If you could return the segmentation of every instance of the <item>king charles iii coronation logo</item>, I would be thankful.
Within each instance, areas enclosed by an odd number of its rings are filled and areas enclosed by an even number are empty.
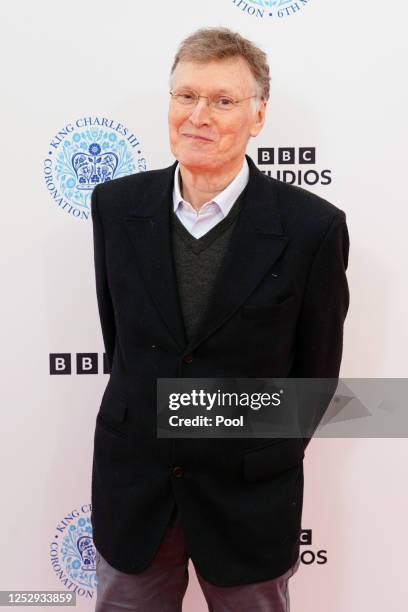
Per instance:
[[[97,587],[96,567],[96,550],[92,540],[91,509],[91,504],[84,504],[79,509],[75,509],[67,513],[56,525],[54,535],[50,545],[50,559],[52,568],[59,582],[69,590],[86,599],[93,599]]]
[[[278,18],[278,19],[290,16],[298,12],[311,1],[309,0],[229,0],[238,8],[243,12],[249,15],[259,18]]]
[[[140,143],[135,134],[121,123],[105,117],[90,116],[80,118],[68,123],[54,135],[49,144],[47,156],[44,161],[43,170],[45,185],[55,204],[71,216],[86,221],[90,216],[90,204],[92,189],[98,184],[133,173],[147,170],[146,161],[142,153]]]

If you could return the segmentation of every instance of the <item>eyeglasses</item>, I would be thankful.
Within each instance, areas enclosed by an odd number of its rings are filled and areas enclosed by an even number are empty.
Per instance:
[[[208,100],[208,104],[211,109],[218,111],[229,111],[236,107],[239,103],[248,99],[255,98],[258,96],[256,94],[240,100],[235,100],[225,95],[205,96],[199,96],[196,92],[189,90],[185,90],[173,92],[171,89],[170,94],[174,100],[181,105],[188,107],[194,107],[198,102],[199,98],[205,98]]]

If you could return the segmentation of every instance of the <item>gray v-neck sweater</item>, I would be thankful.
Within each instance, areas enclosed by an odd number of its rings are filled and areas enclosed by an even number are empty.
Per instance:
[[[195,335],[209,302],[216,278],[227,250],[229,242],[239,214],[243,206],[245,189],[244,189],[232,206],[227,216],[200,238],[193,237],[179,219],[174,211],[171,212],[171,231],[173,254],[176,272],[180,302],[183,314],[186,333],[189,341]]]

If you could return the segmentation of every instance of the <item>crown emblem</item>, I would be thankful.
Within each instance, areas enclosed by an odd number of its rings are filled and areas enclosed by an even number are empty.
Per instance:
[[[95,550],[92,539],[88,536],[81,536],[77,542],[77,547],[81,557],[81,569],[87,571],[95,571]]]
[[[96,184],[106,182],[113,178],[117,169],[119,161],[118,156],[112,151],[101,153],[101,149],[100,145],[96,143],[92,143],[89,147],[87,153],[83,152],[77,152],[72,156],[71,163],[76,176],[76,188],[80,190],[92,190]]]

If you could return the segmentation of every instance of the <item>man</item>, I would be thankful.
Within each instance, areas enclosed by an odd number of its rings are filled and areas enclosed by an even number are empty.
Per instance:
[[[314,194],[264,176],[245,152],[249,138],[257,135],[264,125],[269,89],[269,71],[265,54],[251,42],[223,27],[197,30],[182,43],[173,63],[168,121],[171,150],[177,161],[168,168],[133,175],[96,186],[92,199],[97,297],[103,335],[111,375],[103,396],[96,424],[92,487],[92,526],[97,555],[97,612],[113,612],[117,610],[180,611],[188,580],[187,563],[191,557],[210,610],[238,612],[281,612],[289,610],[288,579],[299,567],[299,542],[303,494],[303,455],[308,439],[168,439],[156,437],[156,380],[160,377],[204,378],[209,377],[338,377],[342,351],[343,323],[350,303],[346,276],[349,242],[344,212]]]

